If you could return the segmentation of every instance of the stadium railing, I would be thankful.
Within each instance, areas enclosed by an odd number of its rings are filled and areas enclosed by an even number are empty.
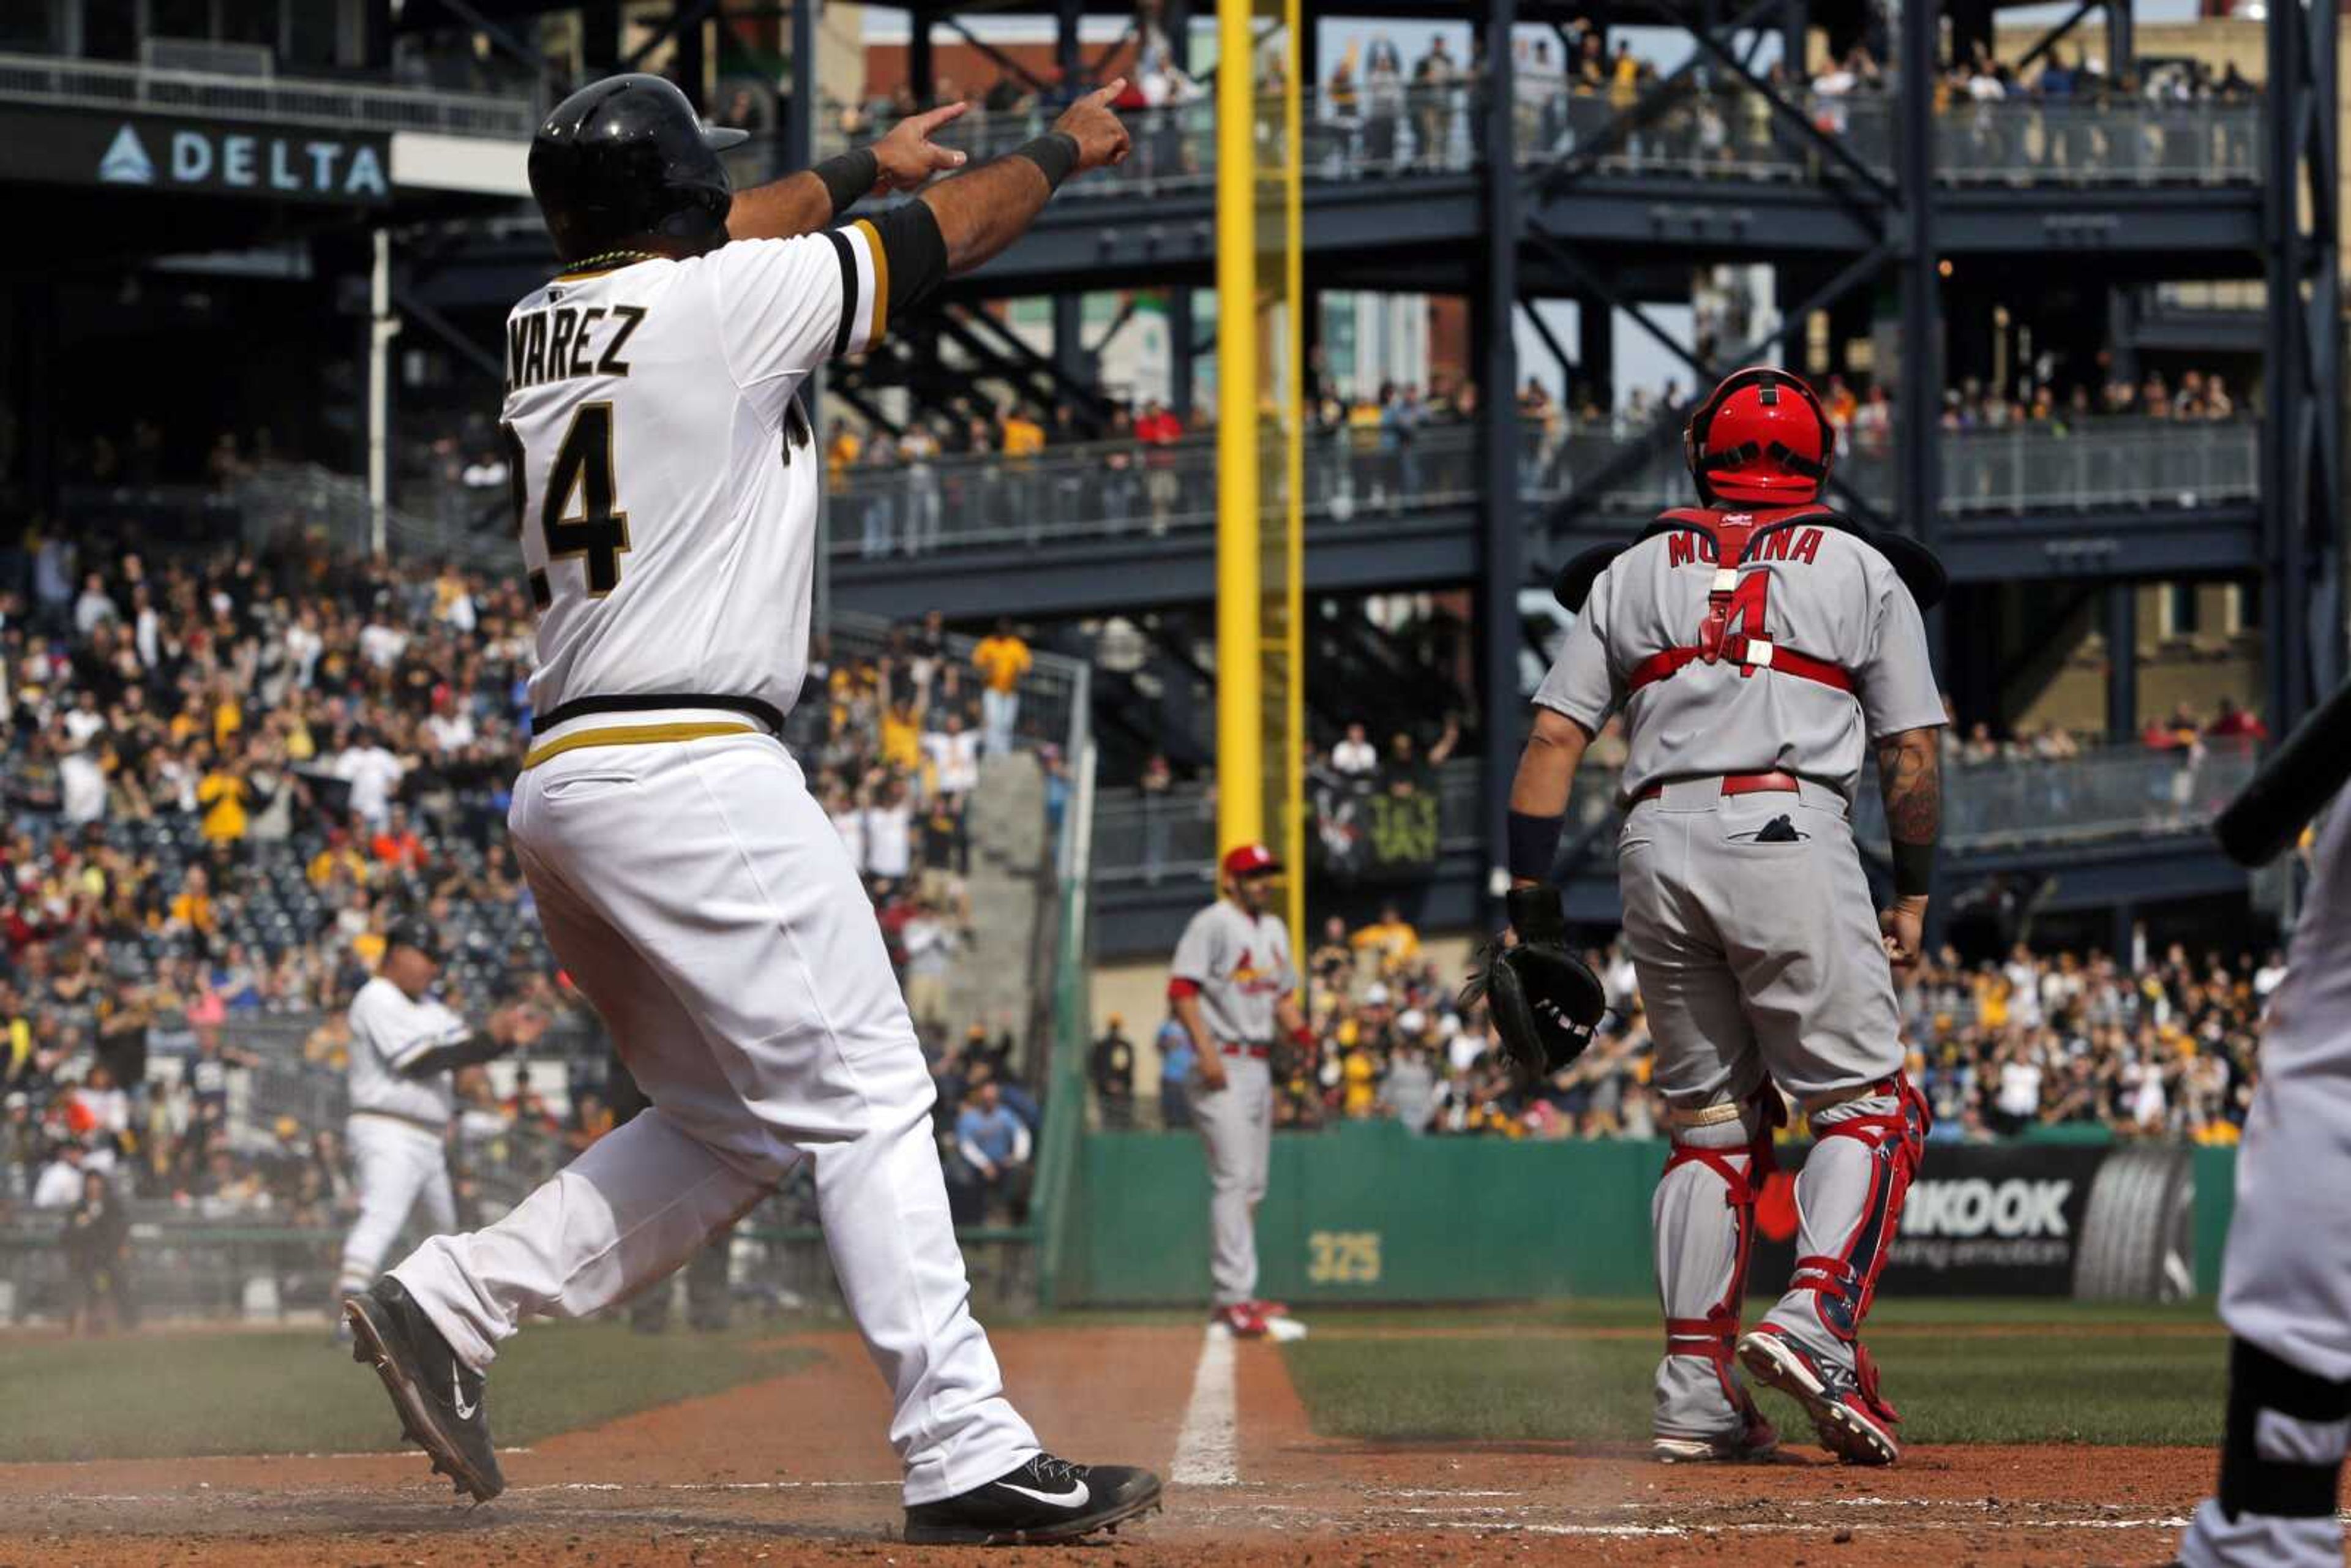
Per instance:
[[[273,463],[260,466],[240,480],[234,490],[246,543],[256,546],[298,538],[342,554],[364,556],[373,553],[377,512],[361,477],[332,471],[316,464]],[[388,552],[397,557],[451,560],[461,566],[492,570],[519,570],[519,550],[509,529],[511,514],[501,486],[496,505],[470,517],[457,507],[442,507],[430,516],[395,507],[383,508],[383,538]]]
[[[2158,751],[2129,743],[2094,747],[2074,758],[1953,761],[1945,769],[1943,845],[1958,852],[2198,834],[2252,774],[2258,759],[2251,747],[2216,743],[2185,750]],[[1214,877],[1214,809],[1203,787],[1187,783],[1155,798],[1132,788],[1103,789],[1095,811],[1095,876],[1106,885],[1193,881],[1206,887]],[[1472,849],[1481,842],[1479,763],[1458,758],[1436,770],[1440,848]],[[1605,824],[1619,813],[1614,773],[1587,768],[1576,779],[1567,815],[1571,836]],[[1855,796],[1855,836],[1865,845],[1882,852],[1887,837],[1873,770],[1865,769]],[[1310,859],[1314,857],[1316,812],[1344,811],[1351,793],[1310,787]],[[1592,834],[1592,848],[1604,862],[1614,859],[1614,836],[1604,831]],[[1378,790],[1376,779],[1353,800]]]
[[[388,131],[406,131],[525,141],[535,131],[541,106],[534,96],[458,92],[438,89],[382,86],[363,82],[148,68],[143,65],[27,54],[0,53],[0,99],[124,110],[217,114],[249,120]]]
[[[2122,97],[2101,99],[1956,101],[1937,117],[1936,177],[1953,185],[2255,183],[2261,176],[2260,103],[2245,99],[2164,102]],[[1837,160],[1774,114],[1764,96],[1745,85],[1695,75],[1653,85],[1627,105],[1607,92],[1576,92],[1520,78],[1513,118],[1516,163],[1530,172],[1566,159],[1604,176],[1812,182],[1836,167]],[[1311,182],[1468,173],[1484,162],[1478,130],[1483,89],[1476,78],[1440,88],[1363,86],[1345,97],[1311,88],[1301,95],[1301,172]],[[1135,150],[1126,163],[1069,186],[1071,193],[1091,198],[1204,190],[1213,183],[1217,148],[1212,99],[1123,110]],[[1891,176],[1898,100],[1882,90],[1838,92],[1797,88],[1788,100],[1866,168]],[[939,139],[985,159],[1010,151],[1049,127],[1054,107],[1013,110],[972,110]],[[759,140],[729,155],[739,183],[781,175],[779,140]],[[1259,102],[1259,163],[1279,157],[1280,99]],[[836,105],[819,134],[819,156],[844,150],[853,141]]]
[[[829,547],[836,559],[872,559],[1206,531],[1216,522],[1216,444],[1197,436],[1160,447],[1117,441],[1050,449],[1033,457],[962,456],[848,470],[831,497]],[[2038,510],[2204,506],[2258,496],[2260,422],[2248,418],[2214,421],[2097,417],[2073,422],[1945,431],[1940,437],[1944,513],[1956,517]],[[1474,506],[1481,496],[1478,431],[1471,425],[1428,423],[1395,442],[1373,426],[1319,433],[1307,440],[1305,514],[1310,521],[1375,530],[1410,521],[1415,513]],[[1546,507],[1580,494],[1581,476],[1605,472],[1646,439],[1652,453],[1595,497],[1604,510],[1645,514],[1689,501],[1688,481],[1677,442],[1612,430],[1554,437],[1530,431],[1520,466],[1523,497]],[[1873,503],[1891,507],[1894,470],[1891,444],[1860,439],[1839,455],[1838,477]]]
[[[2003,426],[1945,430],[1938,440],[1943,513],[1952,516],[2046,510],[2195,507],[2258,497],[2260,421],[2251,418],[2165,420],[2131,416],[2095,416]],[[1642,513],[1688,503],[1688,479],[1677,441],[1652,441],[1652,455],[1630,473],[1614,477],[1598,501],[1604,509]],[[1531,496],[1553,504],[1578,493],[1578,475],[1604,472],[1635,440],[1609,433],[1566,435],[1541,459],[1528,486]],[[1893,506],[1895,434],[1876,439],[1848,432],[1837,458],[1836,479],[1883,508]]]

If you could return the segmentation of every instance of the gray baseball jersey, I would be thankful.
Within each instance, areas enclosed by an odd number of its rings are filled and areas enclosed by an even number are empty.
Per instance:
[[[1882,552],[1850,532],[1801,524],[1761,537],[1750,560],[1738,568],[1735,599],[1746,634],[1839,667],[1853,678],[1854,693],[1782,671],[1747,670],[1729,661],[1688,664],[1671,676],[1628,691],[1630,673],[1654,654],[1699,643],[1719,570],[1698,534],[1682,529],[1647,537],[1619,554],[1597,578],[1535,700],[1595,732],[1614,709],[1625,709],[1628,754],[1621,787],[1628,797],[1664,779],[1780,769],[1825,784],[1850,799],[1859,779],[1867,740],[1946,722],[1917,604]]]
[[[1286,925],[1271,913],[1251,917],[1229,900],[1221,900],[1196,914],[1178,942],[1171,967],[1171,982],[1196,989],[1204,1020],[1220,1043],[1270,1044],[1275,1037],[1275,1008],[1280,999],[1297,988]]]
[[[465,1040],[472,1031],[455,1013],[430,998],[413,1000],[389,979],[378,975],[360,988],[348,1011],[352,1035],[349,1061],[350,1107],[356,1112],[376,1112],[431,1124],[445,1123],[453,1112],[449,1076],[444,1072],[422,1079],[404,1076],[404,1069],[428,1050]]]

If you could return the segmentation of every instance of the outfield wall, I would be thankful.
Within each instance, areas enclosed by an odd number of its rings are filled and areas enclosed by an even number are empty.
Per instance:
[[[1648,1294],[1652,1290],[1648,1204],[1667,1149],[1662,1142],[1416,1137],[1391,1123],[1360,1123],[1273,1138],[1270,1193],[1258,1216],[1262,1295],[1300,1303],[1430,1301]],[[1885,1283],[1889,1294],[2074,1295],[2108,1299],[2165,1299],[2214,1291],[2232,1194],[2234,1151],[2065,1138],[1986,1145],[1938,1145],[1931,1149]],[[1207,1296],[1207,1176],[1197,1136],[1187,1133],[1089,1133],[1078,1151],[1066,1247],[1052,1297],[1061,1305],[1196,1305]],[[1765,1193],[1752,1287],[1775,1290],[1792,1261],[1793,1207],[1784,1176]],[[1781,1149],[1785,1170],[1801,1166],[1803,1146]]]

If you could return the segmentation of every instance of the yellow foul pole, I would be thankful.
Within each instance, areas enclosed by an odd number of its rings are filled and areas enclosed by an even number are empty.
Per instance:
[[[1285,710],[1279,737],[1285,753],[1279,760],[1279,851],[1290,867],[1285,912],[1294,954],[1302,965],[1305,953],[1304,692],[1305,664],[1302,507],[1305,490],[1302,436],[1311,413],[1303,340],[1302,218],[1301,0],[1282,0],[1284,84],[1280,168],[1283,242],[1280,258],[1283,341],[1277,426],[1286,474],[1282,489],[1285,567],[1282,618]]]
[[[1253,50],[1250,0],[1218,0],[1216,96],[1217,340],[1218,504],[1217,550],[1217,699],[1218,852],[1265,837],[1260,604],[1261,591],[1259,455],[1257,409],[1259,373],[1255,301],[1256,259],[1253,119]]]

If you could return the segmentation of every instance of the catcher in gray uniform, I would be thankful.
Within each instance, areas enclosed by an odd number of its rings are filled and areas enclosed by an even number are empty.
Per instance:
[[[1628,745],[1619,855],[1625,931],[1656,1043],[1655,1083],[1667,1103],[1673,1146],[1653,1203],[1656,1266],[1667,1343],[1655,1383],[1654,1453],[1663,1461],[1745,1459],[1771,1453],[1778,1437],[1738,1378],[1737,1365],[1799,1401],[1828,1449],[1855,1464],[1892,1463],[1897,1418],[1857,1337],[1922,1152],[1929,1113],[1905,1076],[1893,970],[1917,963],[1940,811],[1936,728],[1945,722],[1920,615],[1943,591],[1942,569],[1915,542],[1865,531],[1817,504],[1834,458],[1834,434],[1810,389],[1782,371],[1751,368],[1726,379],[1695,412],[1685,444],[1704,507],[1668,512],[1631,545],[1591,552],[1569,565],[1556,591],[1576,618],[1545,682],[1510,797],[1510,917],[1520,948],[1552,949],[1556,983],[1532,1012],[1596,1017],[1589,997],[1557,962],[1565,936],[1551,873],[1573,774],[1593,733],[1621,709]],[[1754,1207],[1789,1100],[1803,1111],[1816,1143],[1797,1180],[1800,1256],[1791,1289],[1752,1333],[1739,1333]],[[1894,850],[1896,902],[1876,912],[1847,821],[1866,744],[1876,747]],[[1576,1047],[1568,1031],[1511,1042],[1513,1009],[1496,1006],[1496,1026],[1520,1059],[1551,1068]],[[1482,983],[1540,991],[1494,961]]]

